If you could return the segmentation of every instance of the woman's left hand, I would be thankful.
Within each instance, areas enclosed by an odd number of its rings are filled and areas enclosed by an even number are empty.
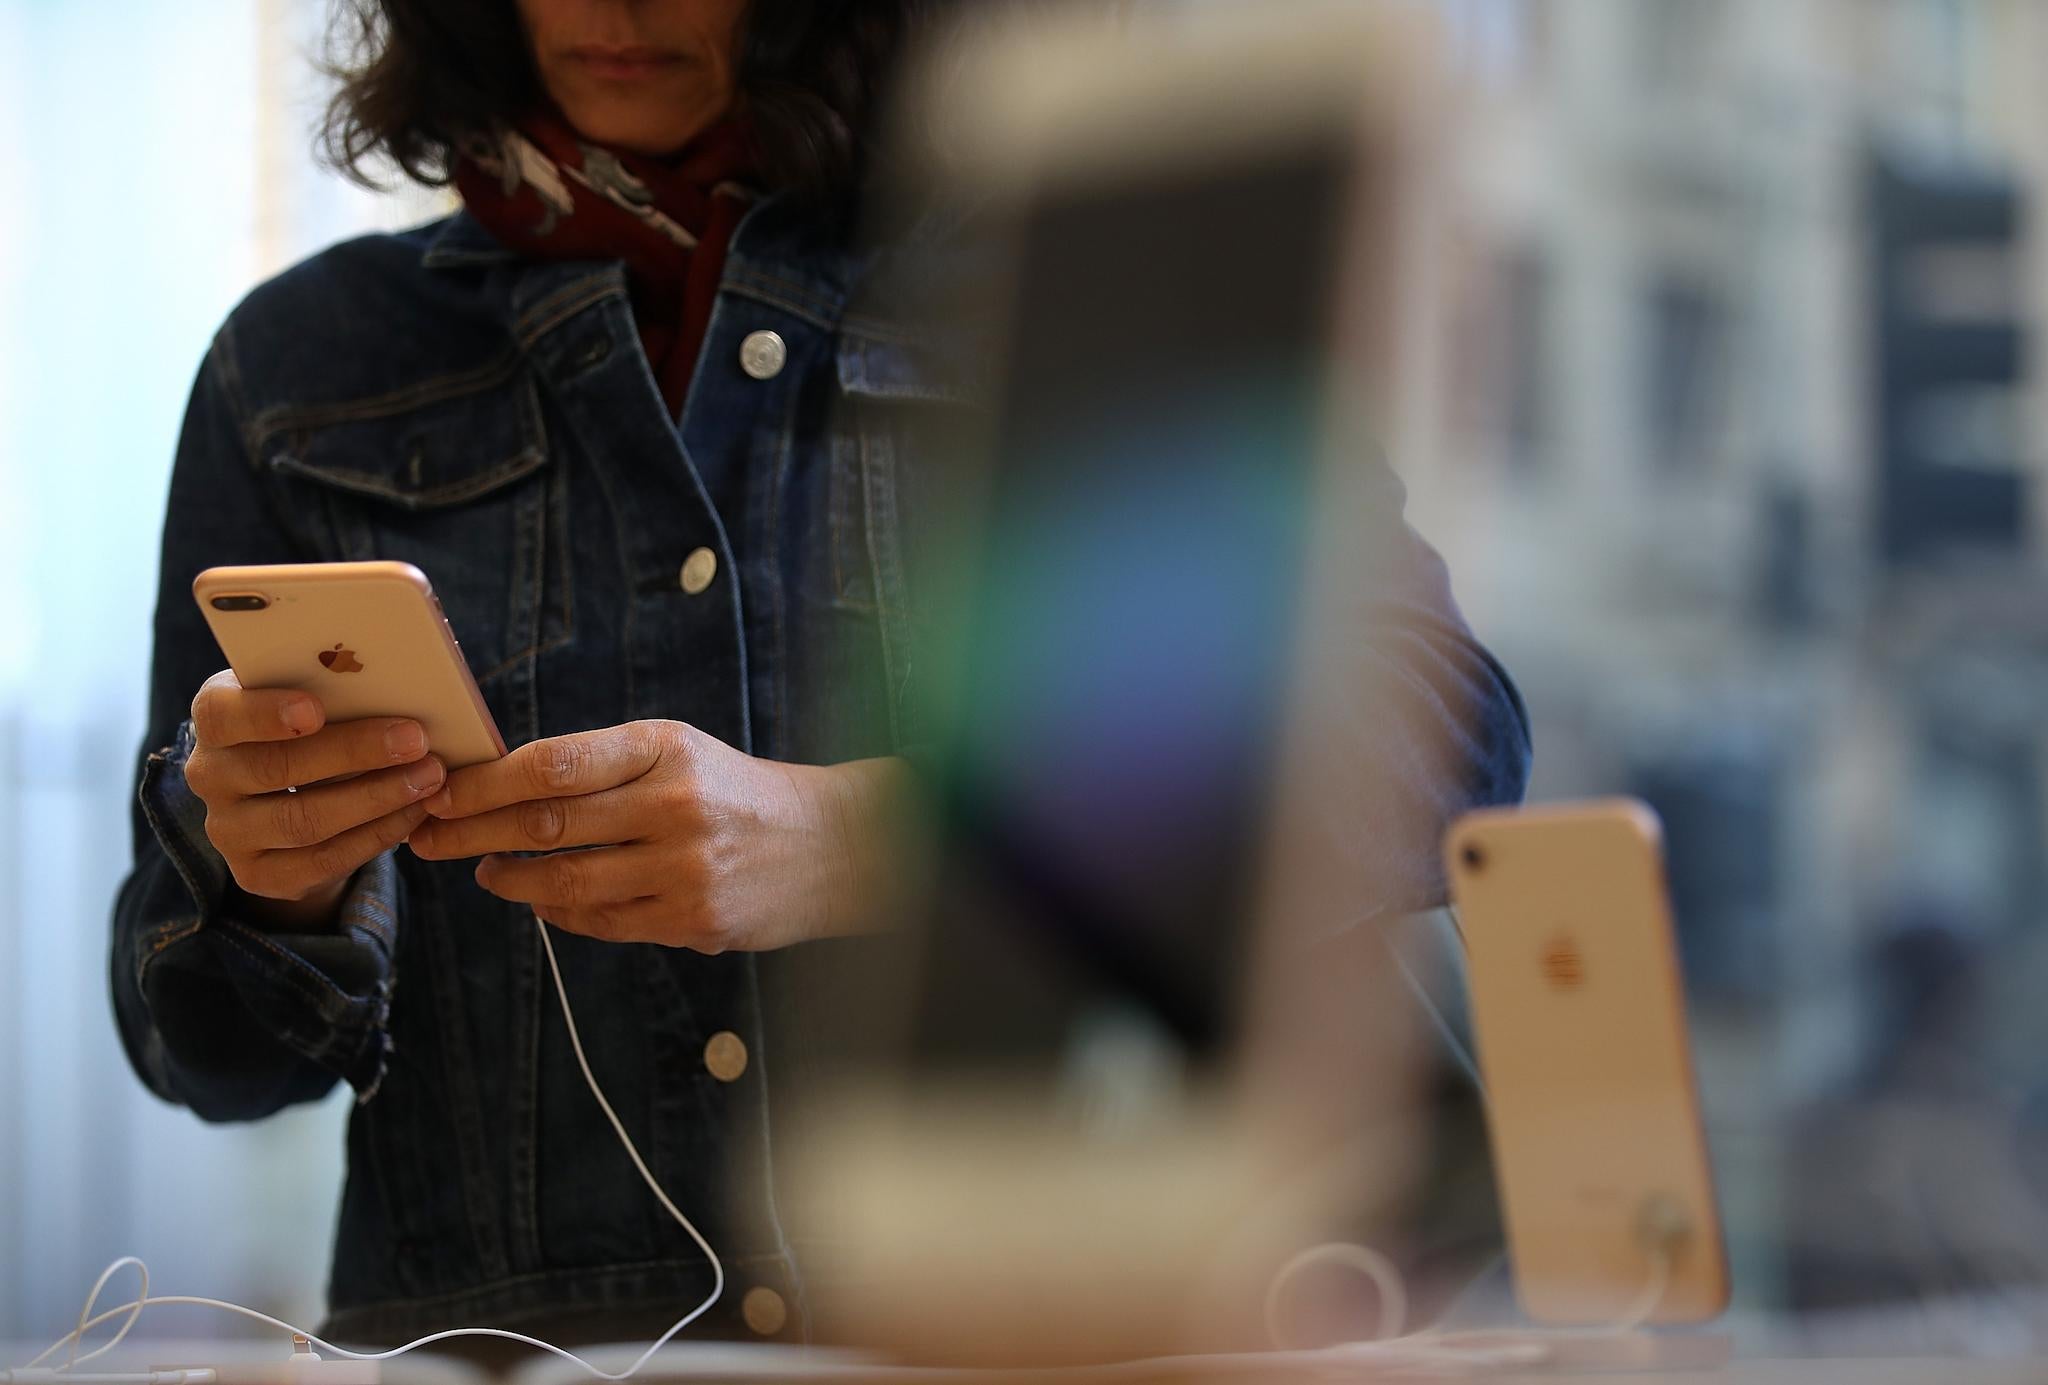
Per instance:
[[[425,806],[431,815],[407,840],[422,859],[484,858],[475,871],[479,885],[504,899],[530,905],[544,920],[568,930],[608,940],[656,942],[711,953],[765,949],[877,927],[901,879],[897,825],[909,769],[900,759],[877,759],[821,768],[753,758],[682,722],[650,720],[528,743],[495,762],[459,769]],[[503,853],[555,852],[527,859]]]

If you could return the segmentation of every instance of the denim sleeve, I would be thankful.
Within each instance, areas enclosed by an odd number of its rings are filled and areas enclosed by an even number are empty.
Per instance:
[[[114,1011],[131,1065],[154,1092],[211,1120],[252,1119],[325,1094],[339,1077],[368,1099],[384,1071],[395,940],[403,903],[396,863],[389,852],[365,866],[350,883],[335,930],[315,935],[283,934],[254,926],[241,914],[239,889],[204,831],[205,808],[185,783],[184,766],[193,746],[188,705],[202,683],[225,663],[191,595],[192,579],[207,566],[305,561],[311,556],[277,509],[251,461],[238,424],[231,328],[224,328],[201,367],[184,421],[169,490],[156,610],[147,725],[131,825],[133,865],[118,894],[113,920],[110,966]]]

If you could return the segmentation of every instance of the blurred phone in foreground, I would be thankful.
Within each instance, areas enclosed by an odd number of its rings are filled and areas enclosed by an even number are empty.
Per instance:
[[[329,723],[377,716],[405,716],[422,724],[432,750],[450,770],[499,758],[507,749],[425,575],[410,563],[374,561],[209,568],[194,580],[194,596],[238,680],[247,688],[287,688],[311,693],[321,699]]]
[[[1529,1317],[1547,1323],[1604,1324],[1639,1316],[1656,1323],[1698,1322],[1717,1316],[1728,1304],[1729,1281],[1692,1064],[1683,993],[1663,867],[1661,825],[1648,807],[1631,799],[1472,813],[1455,824],[1446,839],[1447,870],[1465,944],[1472,1019],[1518,1299]]]
[[[1362,549],[1349,492],[1379,477],[1349,418],[1374,377],[1371,331],[1394,299],[1374,286],[1397,277],[1392,213],[1411,206],[1402,143],[1430,51],[1410,26],[1374,9],[1274,23],[1266,12],[1122,23],[1074,12],[942,62],[912,124],[945,132],[942,197],[964,198],[993,249],[960,317],[992,324],[987,389],[950,446],[919,447],[953,491],[942,505],[906,486],[959,548],[919,589],[939,594],[917,651],[938,813],[930,896],[905,912],[902,968],[869,987],[834,965],[790,1009],[814,1029],[836,1010],[835,1060],[861,1042],[880,1050],[874,1084],[858,1072],[804,1116],[784,1217],[816,1232],[821,1335],[926,1361],[1051,1364],[1266,1345],[1262,1307],[1271,1275],[1303,1245],[1371,1228],[1402,1200],[1416,1155],[1408,1078],[1414,1053],[1371,931],[1310,939],[1276,889],[1278,846],[1327,836],[1287,831],[1308,653],[1330,641],[1315,595],[1360,590],[1325,573]]]

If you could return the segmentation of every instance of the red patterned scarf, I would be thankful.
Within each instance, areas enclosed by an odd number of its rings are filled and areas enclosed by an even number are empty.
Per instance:
[[[643,348],[672,417],[679,414],[708,323],[729,239],[753,195],[743,183],[753,168],[752,143],[745,123],[731,118],[707,129],[673,158],[659,159],[615,152],[584,142],[558,114],[552,112],[464,143],[454,179],[469,212],[500,241],[523,256],[553,260],[622,258]]]

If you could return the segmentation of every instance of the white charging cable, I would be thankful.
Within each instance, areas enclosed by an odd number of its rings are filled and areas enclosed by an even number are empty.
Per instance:
[[[74,1385],[217,1385],[217,1372],[211,1368],[190,1368],[140,1372],[110,1373],[64,1373],[61,1368],[22,1368],[0,1373],[0,1378],[18,1382],[22,1385],[53,1385],[57,1382],[70,1382]]]
[[[1336,1265],[1356,1271],[1372,1283],[1379,1299],[1379,1328],[1372,1338],[1320,1348],[1321,1352],[1363,1360],[1383,1360],[1388,1352],[1405,1352],[1418,1364],[1471,1364],[1506,1365],[1543,1362],[1551,1357],[1553,1344],[1602,1340],[1630,1335],[1650,1321],[1668,1295],[1676,1257],[1690,1230],[1690,1222],[1677,1202],[1658,1196],[1645,1202],[1638,1223],[1638,1238],[1650,1263],[1644,1286],[1612,1322],[1589,1328],[1540,1328],[1454,1331],[1446,1328],[1447,1316],[1430,1328],[1404,1335],[1401,1331],[1407,1313],[1407,1293],[1400,1271],[1386,1255],[1365,1245],[1336,1242],[1310,1246],[1283,1264],[1270,1282],[1265,1302],[1265,1321],[1269,1337],[1282,1356],[1295,1357],[1311,1353],[1286,1349],[1280,1321],[1281,1300],[1290,1282],[1315,1265]]]
[[[1643,1288],[1612,1322],[1589,1328],[1544,1328],[1452,1331],[1446,1327],[1450,1314],[1470,1292],[1477,1279],[1460,1291],[1434,1327],[1403,1335],[1408,1295],[1400,1271],[1386,1255],[1366,1245],[1335,1241],[1310,1247],[1285,1262],[1270,1281],[1264,1304],[1265,1327],[1279,1357],[1292,1358],[1319,1352],[1373,1360],[1387,1359],[1381,1354],[1405,1350],[1421,1364],[1475,1363],[1505,1365],[1549,1359],[1548,1343],[1626,1336],[1650,1322],[1669,1292],[1676,1257],[1692,1226],[1683,1206],[1671,1199],[1656,1195],[1641,1206],[1636,1235],[1650,1263]],[[1308,1351],[1286,1348],[1280,1318],[1283,1296],[1291,1280],[1317,1265],[1335,1265],[1354,1270],[1372,1283],[1378,1299],[1379,1323],[1373,1337]],[[1473,1056],[1390,936],[1382,938],[1386,954],[1447,1050],[1470,1081],[1483,1108],[1489,1101],[1484,1079]],[[1480,1276],[1490,1273],[1498,1258]]]
[[[588,1087],[640,1176],[665,1210],[685,1230],[710,1262],[714,1278],[709,1295],[670,1327],[621,1372],[607,1372],[562,1347],[510,1330],[482,1327],[461,1327],[433,1333],[381,1352],[359,1352],[336,1346],[305,1330],[254,1309],[221,1300],[192,1296],[150,1296],[147,1265],[138,1257],[124,1256],[107,1267],[88,1296],[76,1328],[21,1368],[0,1372],[0,1385],[23,1385],[27,1381],[54,1379],[99,1385],[200,1385],[214,1377],[206,1371],[202,1381],[188,1372],[162,1372],[133,1375],[71,1375],[71,1368],[109,1352],[126,1337],[146,1305],[200,1305],[235,1314],[304,1338],[325,1352],[356,1361],[383,1361],[438,1342],[465,1337],[493,1337],[548,1351],[602,1380],[623,1381],[637,1373],[656,1352],[719,1301],[726,1281],[721,1260],[697,1227],[680,1211],[654,1177],[594,1075],[584,1050],[547,925],[535,914],[534,918],[577,1064]],[[114,1275],[132,1265],[141,1281],[134,1300],[93,1316],[95,1302]],[[78,1349],[89,1331],[124,1314],[126,1319],[108,1341],[81,1356]],[[69,1355],[61,1365],[45,1368],[43,1364],[68,1347]]]
[[[1645,1208],[1642,1234],[1652,1262],[1650,1280],[1624,1315],[1607,1328],[1576,1332],[1450,1333],[1439,1326],[1401,1336],[1408,1297],[1398,1269],[1382,1253],[1344,1242],[1311,1247],[1288,1261],[1274,1277],[1264,1303],[1269,1334],[1279,1348],[1278,1311],[1286,1282],[1315,1264],[1336,1263],[1358,1270],[1375,1284],[1381,1303],[1376,1337],[1318,1348],[1164,1357],[1061,1369],[1061,1379],[1114,1381],[1129,1376],[1153,1380],[1163,1371],[1198,1374],[1305,1369],[1314,1373],[1365,1366],[1417,1371],[1506,1369],[1543,1363],[1553,1355],[1547,1341],[1626,1334],[1645,1324],[1660,1306],[1669,1287],[1673,1257],[1687,1230],[1681,1208],[1662,1204]],[[231,1302],[196,1296],[150,1296],[148,1267],[139,1257],[123,1256],[105,1268],[84,1302],[77,1327],[21,1368],[0,1371],[0,1385],[214,1385],[216,1372],[204,1369],[112,1374],[74,1373],[72,1369],[110,1352],[127,1336],[145,1307],[152,1305],[202,1306],[232,1313],[289,1333],[335,1356],[366,1362],[384,1361],[432,1344],[463,1337],[489,1337],[527,1345],[567,1360],[598,1379],[617,1382],[635,1376],[660,1349],[712,1307],[724,1293],[724,1266],[709,1243],[655,1179],[593,1073],[580,1038],[548,927],[535,915],[536,925],[577,1064],[591,1092],[640,1176],[666,1212],[689,1234],[713,1267],[712,1291],[621,1371],[607,1372],[560,1346],[510,1330],[481,1327],[449,1328],[384,1351],[358,1352],[335,1345],[283,1320]],[[98,1298],[115,1275],[132,1265],[140,1278],[135,1299],[94,1315]],[[942,1368],[891,1368],[892,1378],[971,1381],[1005,1372]],[[118,1318],[124,1319],[109,1341],[81,1354],[79,1350],[88,1332]],[[67,1359],[54,1367],[43,1364],[68,1347]],[[1411,987],[1428,1003],[1410,974]]]
[[[1279,1348],[1285,1343],[1280,1321],[1281,1300],[1290,1282],[1312,1266],[1334,1263],[1358,1271],[1373,1283],[1379,1302],[1379,1326],[1370,1341],[1387,1342],[1399,1339],[1407,1316],[1407,1297],[1404,1281],[1397,1267],[1386,1255],[1365,1245],[1335,1242],[1312,1246],[1296,1254],[1276,1271],[1269,1285],[1264,1305],[1264,1319],[1269,1339]]]

